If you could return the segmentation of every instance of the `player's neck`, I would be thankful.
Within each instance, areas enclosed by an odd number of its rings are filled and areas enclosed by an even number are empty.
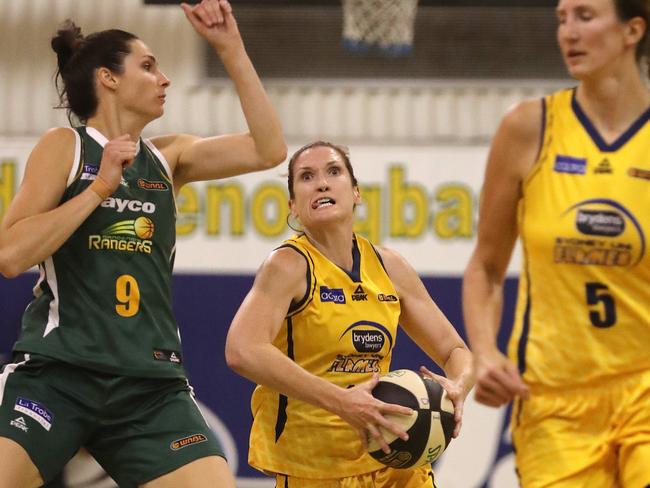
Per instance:
[[[576,99],[591,121],[606,139],[615,139],[621,134],[650,107],[650,94],[637,72],[633,75],[621,77],[617,76],[611,76],[587,80],[583,80],[577,90]]]
[[[352,245],[353,237],[352,226],[337,225],[330,229],[323,228],[327,226],[320,226],[315,230],[305,229],[305,233],[312,244],[325,256],[332,262],[343,269],[350,271],[353,265],[352,252]]]

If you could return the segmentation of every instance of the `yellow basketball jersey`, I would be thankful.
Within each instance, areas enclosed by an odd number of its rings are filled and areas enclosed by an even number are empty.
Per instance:
[[[274,344],[290,358],[307,371],[344,388],[368,381],[375,372],[382,374],[389,372],[391,353],[394,346],[401,308],[395,289],[376,251],[368,241],[355,235],[353,251],[353,269],[350,274],[328,260],[302,235],[287,240],[283,245],[292,248],[304,257],[308,266],[307,293],[299,303],[292,304]],[[252,398],[253,425],[250,438],[249,463],[260,470],[305,478],[347,477],[372,471],[384,467],[367,454],[355,430],[338,416],[308,403],[289,398],[263,386],[257,386]]]
[[[565,90],[546,97],[543,104],[545,118],[543,140],[539,158],[525,182],[519,208],[519,227],[524,255],[514,329],[508,351],[530,384],[563,387],[593,383],[610,376],[650,369],[650,260],[648,254],[646,233],[650,231],[650,123],[650,110],[646,111],[619,139],[609,144],[603,140],[575,99],[575,90]]]

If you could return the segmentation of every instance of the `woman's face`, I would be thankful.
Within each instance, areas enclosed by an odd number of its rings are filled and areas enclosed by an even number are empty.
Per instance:
[[[360,196],[358,188],[354,187],[350,175],[340,154],[335,149],[325,146],[315,146],[304,151],[295,162],[293,170],[294,197],[289,201],[290,210],[294,216],[298,218],[305,230],[317,224],[346,219],[352,220],[354,205],[360,203]]]
[[[557,38],[562,55],[570,75],[578,79],[605,71],[609,68],[616,65],[621,59],[625,49],[629,47],[634,57],[634,45],[630,46],[630,38],[625,34],[629,25],[618,18],[614,0],[560,0],[556,11],[558,20]]]
[[[142,115],[150,120],[160,117],[163,113],[163,107],[165,100],[165,91],[171,82],[159,68],[155,58],[148,47],[141,40],[137,39],[130,42],[131,53],[124,57],[124,70],[122,74],[115,75],[119,82],[118,94],[122,108]]]

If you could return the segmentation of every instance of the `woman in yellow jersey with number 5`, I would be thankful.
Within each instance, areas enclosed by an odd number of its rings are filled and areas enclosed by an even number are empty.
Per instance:
[[[505,115],[492,144],[485,177],[477,244],[464,276],[464,313],[477,373],[476,400],[495,407],[514,400],[512,427],[517,469],[523,487],[647,487],[650,483],[650,310],[648,306],[650,207],[650,97],[639,64],[646,55],[650,4],[647,0],[559,0],[556,10],[558,20],[557,39],[569,74],[579,82],[577,87],[551,94],[540,101],[524,101]],[[516,317],[507,358],[497,349],[496,334],[500,326],[503,281],[516,237],[520,236],[523,253]]]

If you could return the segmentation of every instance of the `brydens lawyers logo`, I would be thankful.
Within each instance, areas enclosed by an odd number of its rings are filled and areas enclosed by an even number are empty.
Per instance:
[[[331,302],[339,304],[345,304],[346,302],[345,296],[344,292],[342,288],[329,288],[325,286],[320,286],[320,294],[321,302]]]
[[[179,439],[175,440],[170,443],[170,449],[175,451],[189,446],[207,441],[207,437],[203,434],[198,433]]]

